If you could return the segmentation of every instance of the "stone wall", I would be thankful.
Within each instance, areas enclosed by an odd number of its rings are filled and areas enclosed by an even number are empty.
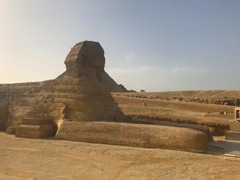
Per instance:
[[[4,130],[4,132],[7,128],[8,114],[8,104],[6,103],[1,102],[0,105],[0,130]]]
[[[0,115],[0,120],[1,126],[0,126],[2,130],[6,130],[8,127],[15,126],[21,124],[22,120],[31,109],[36,102],[36,92],[40,92],[41,82],[36,82],[32,83],[24,83],[10,84],[6,84],[0,85],[0,108],[1,106]]]
[[[7,90],[6,86],[0,85],[0,130],[6,130],[7,126],[8,114],[8,93],[7,95],[8,90]]]

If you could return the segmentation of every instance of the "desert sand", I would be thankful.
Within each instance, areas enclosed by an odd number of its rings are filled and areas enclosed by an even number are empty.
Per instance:
[[[211,179],[224,180],[229,179],[234,180],[238,180],[240,176],[240,161],[229,160],[225,160],[223,156],[219,155],[203,154],[178,151],[158,149],[143,148],[109,145],[85,143],[50,139],[34,139],[20,138],[0,132],[0,179],[23,180],[29,179],[40,180],[44,179],[53,180],[68,180],[66,179],[89,180],[122,180],[129,179],[146,180],[150,179],[163,180],[173,179],[178,180],[207,180]]]
[[[187,124],[193,124],[208,127],[214,136],[219,136],[225,135],[227,130],[229,130],[229,126],[230,122],[234,119],[234,106],[226,105],[214,104],[210,104],[195,102],[187,102],[181,101],[174,99],[164,100],[157,98],[152,98],[147,94],[151,93],[145,93],[146,95],[143,95],[144,93],[139,93],[141,95],[135,96],[137,93],[112,93],[115,100],[119,106],[126,116],[130,117],[136,122],[156,124],[168,123]]]

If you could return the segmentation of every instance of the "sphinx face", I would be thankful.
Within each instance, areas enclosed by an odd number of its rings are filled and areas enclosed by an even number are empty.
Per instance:
[[[66,69],[66,75],[70,76],[74,78],[85,78],[91,80],[96,80],[101,81],[102,79],[102,74],[104,70],[105,62],[104,51],[100,44],[96,42],[85,41],[83,42],[77,43],[71,50],[67,56],[65,60]]]

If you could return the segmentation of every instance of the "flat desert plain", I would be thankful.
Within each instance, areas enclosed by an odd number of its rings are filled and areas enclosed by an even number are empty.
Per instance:
[[[30,179],[39,180],[45,179],[50,180],[65,180],[69,179],[84,180],[128,180],[132,179],[141,180],[201,180],[240,180],[240,160],[227,160],[221,155],[202,154],[169,150],[141,148],[120,146],[95,144],[49,139],[38,139],[16,138],[15,136],[0,132],[0,180],[26,180]]]

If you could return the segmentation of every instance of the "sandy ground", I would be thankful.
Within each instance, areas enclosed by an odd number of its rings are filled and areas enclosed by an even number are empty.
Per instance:
[[[203,98],[207,99],[212,98],[225,99],[225,98],[229,99],[234,98],[240,98],[240,91],[228,90],[206,90],[204,91],[174,91],[156,92],[121,92],[123,93],[117,92],[112,92],[112,94],[129,95],[142,96],[160,98],[164,97],[167,98],[179,97],[186,98]]]
[[[234,118],[234,106],[229,106],[210,104],[205,104],[190,102],[179,102],[155,99],[140,98],[130,97],[126,97],[122,95],[114,96],[113,97],[124,114],[132,118],[133,121],[140,121],[143,123],[152,123],[161,124],[164,122],[170,122],[185,124],[195,124],[208,127],[213,135],[225,135],[225,133],[229,128],[231,122]]]
[[[86,180],[96,179],[101,180],[127,180],[131,179],[144,180],[148,179],[159,180],[191,180],[198,180],[196,179],[207,180],[240,180],[240,161],[226,160],[220,155],[212,155],[192,153],[177,151],[156,149],[138,148],[119,146],[94,144],[48,139],[32,139],[18,138],[0,131],[0,179],[7,180],[24,179],[46,179],[50,180],[54,179],[61,180],[71,179]]]

